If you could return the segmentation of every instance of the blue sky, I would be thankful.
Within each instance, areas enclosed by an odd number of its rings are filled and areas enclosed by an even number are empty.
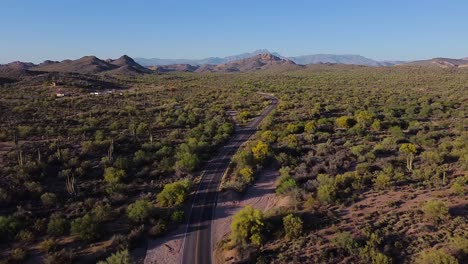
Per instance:
[[[434,57],[468,57],[468,1],[399,0],[371,1],[356,0],[298,1],[291,0],[249,1],[240,0],[226,1],[134,0],[130,1],[110,0],[0,0],[0,64],[17,60],[39,62],[47,59],[60,60],[68,58],[74,59],[86,55],[95,55],[102,58],[114,58],[126,53],[132,57],[185,58],[202,58],[212,56],[226,56],[265,48],[289,56],[323,53],[340,54],[358,54],[375,59],[395,59],[410,60]]]

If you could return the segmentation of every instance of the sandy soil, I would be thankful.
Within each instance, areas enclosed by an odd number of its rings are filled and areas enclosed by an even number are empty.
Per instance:
[[[183,250],[182,246],[186,225],[180,225],[177,229],[160,238],[151,240],[148,241],[148,247],[144,261],[145,264],[173,264],[180,263],[181,259],[182,251]]]
[[[245,206],[250,205],[257,209],[267,210],[280,205],[285,202],[275,196],[276,180],[278,173],[274,168],[266,168],[257,178],[256,182],[251,186],[247,190],[243,196],[235,195],[228,193],[220,193],[212,224],[212,242],[213,248],[229,232],[232,216]],[[146,264],[175,264],[180,263],[183,248],[182,247],[186,225],[181,225],[178,229],[161,238],[148,241],[148,248],[144,262]]]

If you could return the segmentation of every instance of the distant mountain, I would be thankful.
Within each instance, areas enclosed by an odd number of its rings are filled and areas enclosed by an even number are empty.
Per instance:
[[[108,60],[108,64],[109,63],[118,67],[117,69],[113,70],[113,71],[121,73],[150,73],[151,71],[147,68],[144,67],[137,63],[130,57],[126,55],[122,55],[119,59],[115,60]]]
[[[35,75],[35,73],[30,71],[30,69],[36,66],[35,64],[16,61],[17,62],[7,63],[9,64],[0,65],[0,76],[9,80],[17,80],[23,77]],[[6,82],[5,79],[4,82]]]
[[[255,56],[239,60],[232,61],[227,63],[217,65],[211,68],[204,69],[205,71],[218,72],[251,72],[261,70],[282,70],[299,69],[303,67],[288,59],[284,59],[269,53],[264,53]]]
[[[322,63],[343,64],[353,64],[357,65],[376,66],[381,66],[381,64],[375,60],[369,59],[359,55],[343,55],[321,54],[315,55],[309,55],[293,57],[290,57],[290,59],[299,64],[318,64]]]
[[[198,59],[164,59],[154,58],[150,59],[140,58],[135,58],[136,62],[144,66],[168,65],[174,65],[189,64],[194,66],[199,65],[210,64],[215,65],[227,63],[233,61],[239,60],[256,56],[257,55],[266,53],[270,53],[267,49],[260,49],[250,53],[245,53],[232,56],[222,57],[212,57],[196,60]],[[279,56],[277,53],[272,53],[271,54]]]
[[[120,74],[130,74],[149,73],[150,70],[141,66],[128,56],[124,55],[118,59],[104,61],[94,56],[86,56],[76,60],[66,60],[59,62],[46,61],[37,66],[32,68],[34,70],[48,72],[72,72],[84,74],[95,74],[99,73]]]
[[[465,59],[467,58],[461,59],[441,58],[432,58],[434,59],[415,61],[403,64],[404,65],[425,66],[435,66],[445,68],[459,68],[468,67],[468,60]]]
[[[305,66],[299,65],[290,60],[278,57],[269,53],[262,53],[254,56],[217,65],[213,64],[194,65],[186,64],[161,65],[149,67],[149,68],[159,73],[168,72],[197,72],[201,73],[206,72],[222,72],[226,73],[231,72],[252,72],[260,70],[276,70],[274,71],[298,69],[302,68]],[[234,57],[230,58],[234,59]]]
[[[229,62],[250,58],[262,54],[271,54],[277,57],[294,61],[295,63],[304,65],[309,64],[319,64],[323,63],[342,64],[350,64],[370,66],[393,66],[402,62],[386,61],[382,61],[382,62],[374,60],[358,55],[340,55],[324,54],[308,55],[292,57],[286,57],[274,52],[272,53],[265,49],[260,49],[253,52],[219,58],[221,57],[212,57],[198,60],[188,59],[160,59],[156,58],[152,59],[136,58],[135,59],[138,63],[144,66],[167,65],[181,64],[200,65],[209,64],[214,65],[225,64]]]
[[[174,64],[170,65],[164,65],[152,66],[148,68],[158,73],[175,72],[192,72],[196,71],[199,67],[200,66],[195,66],[188,64]]]

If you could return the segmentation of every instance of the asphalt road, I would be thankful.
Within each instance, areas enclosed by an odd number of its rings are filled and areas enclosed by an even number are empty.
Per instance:
[[[212,216],[216,207],[216,203],[219,186],[223,175],[229,164],[232,157],[243,143],[249,139],[256,131],[260,123],[277,105],[277,99],[267,94],[261,94],[267,96],[272,102],[267,106],[262,113],[258,116],[248,125],[241,128],[237,128],[233,137],[221,148],[217,152],[214,158],[208,162],[204,171],[197,191],[194,196],[185,234],[183,244],[183,250],[181,264],[208,264],[212,263],[211,224]]]

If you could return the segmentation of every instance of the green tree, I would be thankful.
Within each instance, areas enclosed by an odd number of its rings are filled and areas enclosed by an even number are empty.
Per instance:
[[[417,151],[416,147],[414,144],[410,143],[405,143],[400,146],[399,151],[405,154],[407,159],[407,169],[410,171],[412,171],[412,166],[414,158],[414,155]]]
[[[286,235],[286,237],[291,238],[296,238],[300,236],[302,232],[303,228],[303,222],[299,216],[295,216],[291,214],[286,215],[288,216],[283,217],[283,224]]]
[[[182,204],[185,200],[187,196],[190,189],[190,183],[189,181],[185,179],[186,180],[182,180],[175,182],[166,184],[161,192],[157,195],[157,199],[158,203],[162,206],[171,206],[178,205]]]
[[[243,245],[252,244],[260,247],[262,241],[261,234],[264,225],[263,218],[263,214],[261,211],[250,206],[246,206],[235,215],[234,214],[233,219],[231,225],[231,240],[235,243],[239,245]]]
[[[151,211],[152,206],[150,202],[144,199],[140,199],[129,205],[126,210],[127,216],[130,220],[137,223],[141,223],[145,221],[149,216]]]

